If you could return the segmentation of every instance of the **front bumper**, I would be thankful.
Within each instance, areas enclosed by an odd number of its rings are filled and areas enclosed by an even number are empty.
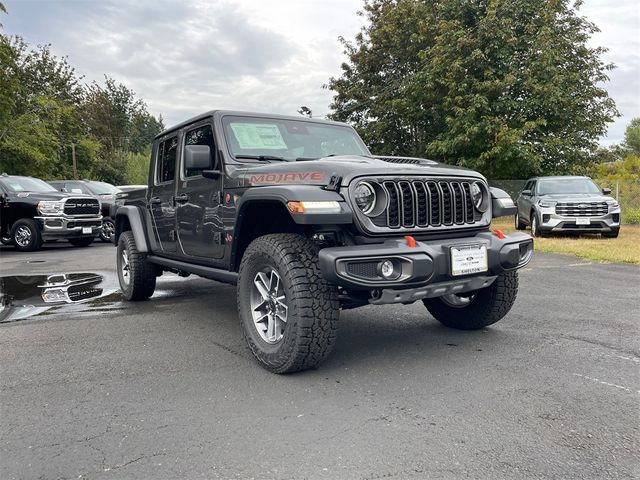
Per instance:
[[[408,241],[403,239],[388,240],[381,244],[326,248],[319,251],[319,262],[324,278],[331,283],[351,291],[371,291],[370,303],[378,304],[393,303],[410,303],[421,298],[436,297],[451,293],[464,293],[489,286],[499,274],[523,267],[530,261],[533,251],[533,239],[528,235],[518,232],[500,238],[497,234],[490,232],[482,232],[473,236],[453,239],[422,241],[415,242],[415,247],[411,247]],[[487,251],[487,271],[467,275],[453,276],[451,266],[451,246],[484,245]],[[396,280],[384,280],[379,272],[379,265],[386,260],[392,261],[401,273]]]
[[[65,238],[75,238],[89,236],[96,236],[101,232],[102,226],[102,216],[82,217],[58,216],[39,216],[34,218],[38,223],[40,227],[42,238],[45,240],[49,240]]]
[[[539,227],[541,231],[559,233],[563,232],[570,233],[608,233],[620,229],[620,207],[612,208],[606,215],[585,217],[583,216],[564,216],[555,213],[555,205],[554,207],[544,208],[539,207]],[[589,224],[579,224],[579,222],[585,222],[588,218]]]

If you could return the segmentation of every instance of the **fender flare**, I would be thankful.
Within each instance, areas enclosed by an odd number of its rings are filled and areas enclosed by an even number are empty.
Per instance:
[[[124,220],[126,219],[133,234],[137,250],[142,253],[146,253],[150,252],[149,243],[146,232],[145,224],[145,220],[139,207],[131,206],[122,206],[117,209],[115,216],[115,230],[114,241],[117,245],[120,235],[125,231],[124,227],[125,223]]]

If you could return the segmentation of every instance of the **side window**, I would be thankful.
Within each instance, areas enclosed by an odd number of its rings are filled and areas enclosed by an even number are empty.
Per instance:
[[[204,125],[186,133],[185,138],[185,146],[190,145],[202,145],[209,146],[212,159],[215,154],[215,143],[212,129],[210,125]],[[190,177],[197,176],[202,174],[202,169],[191,169],[187,170],[183,164],[183,172],[185,177]]]
[[[532,183],[530,187],[530,189],[532,192],[532,196],[535,195],[536,195],[536,181],[532,181]]]
[[[524,190],[531,190],[532,181],[527,181],[523,189]]]
[[[156,175],[156,182],[159,183],[168,182],[174,180],[175,176],[176,157],[178,141],[177,137],[172,137],[162,142],[158,147]]]

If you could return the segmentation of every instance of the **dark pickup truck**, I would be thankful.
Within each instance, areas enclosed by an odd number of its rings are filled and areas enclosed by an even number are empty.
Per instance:
[[[8,175],[5,173],[0,176],[0,239],[3,244],[12,245],[19,251],[34,251],[39,249],[44,241],[67,240],[74,246],[85,247],[91,244],[95,236],[100,234],[102,227],[101,205],[99,200],[88,195],[64,193],[58,192],[52,187],[40,179],[29,177]]]
[[[144,300],[153,295],[157,277],[167,270],[184,276],[191,274],[237,285],[237,309],[248,345],[262,366],[278,374],[316,367],[327,355],[335,341],[340,310],[362,306],[421,301],[439,322],[456,329],[479,329],[496,322],[507,314],[516,298],[518,283],[517,270],[528,263],[533,253],[533,240],[523,232],[509,235],[489,229],[492,217],[516,214],[512,199],[502,190],[490,189],[484,177],[476,172],[415,158],[373,156],[353,128],[346,124],[295,117],[212,110],[169,129],[154,139],[148,190],[128,193],[115,213],[115,237],[119,282],[127,299]]]

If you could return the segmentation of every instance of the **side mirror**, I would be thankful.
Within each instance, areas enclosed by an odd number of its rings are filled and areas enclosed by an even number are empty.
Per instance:
[[[521,195],[526,196],[530,196],[532,195],[532,191],[528,189],[521,191]]]
[[[603,188],[602,191],[604,195],[610,195],[612,192],[611,188]]]
[[[210,147],[206,145],[187,145],[184,152],[185,170],[205,170],[211,168],[211,154]]]
[[[509,194],[503,190],[491,186],[490,191],[492,203],[492,217],[495,218],[505,216],[512,216],[517,212],[517,208]]]

